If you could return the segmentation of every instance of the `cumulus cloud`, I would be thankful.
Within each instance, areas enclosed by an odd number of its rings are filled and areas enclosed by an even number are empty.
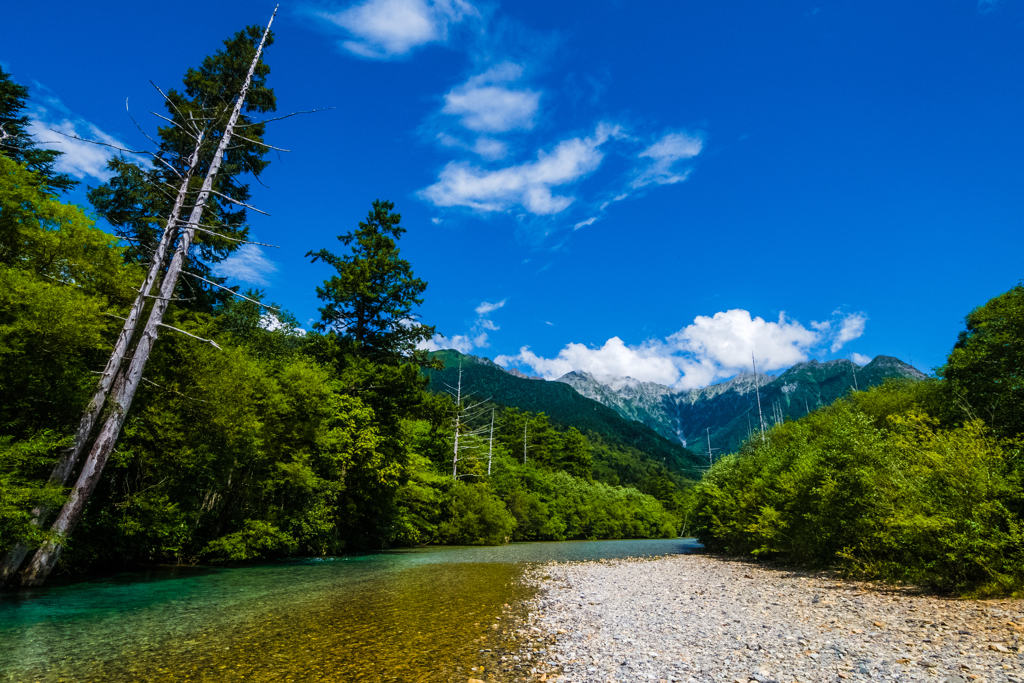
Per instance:
[[[851,360],[855,363],[862,366],[870,363],[873,359],[869,356],[854,352],[851,355]]]
[[[548,359],[537,355],[524,346],[516,356],[498,356],[494,362],[504,366],[515,362],[527,364],[545,379],[555,379],[575,370],[581,370],[600,377],[631,377],[643,381],[672,384],[677,381],[679,373],[672,359],[657,344],[649,343],[635,347],[627,346],[619,337],[612,337],[601,348],[591,348],[582,344],[570,343],[554,358]]]
[[[276,264],[265,256],[258,245],[244,244],[230,256],[213,267],[212,272],[219,277],[222,277],[259,286],[265,286],[269,284],[269,277],[278,270]]]
[[[689,175],[690,169],[675,171],[673,167],[677,161],[693,158],[702,151],[703,141],[700,137],[683,133],[669,133],[641,152],[638,158],[651,160],[648,166],[633,180],[632,187],[637,188],[652,184],[666,185],[685,181]]]
[[[414,48],[433,42],[443,42],[448,39],[449,27],[479,14],[474,6],[463,0],[368,0],[338,12],[322,12],[318,14],[320,18],[346,30],[353,38],[342,43],[343,47],[354,54],[371,59],[385,59],[406,54]]]
[[[437,182],[422,191],[421,195],[437,206],[463,206],[486,212],[501,211],[520,206],[528,212],[537,215],[556,214],[566,209],[575,200],[572,196],[554,195],[552,188],[572,183],[597,169],[604,155],[600,148],[609,138],[620,136],[622,131],[617,127],[601,123],[591,137],[562,140],[551,152],[539,151],[535,161],[496,170],[487,170],[462,162],[451,162],[444,167]]]
[[[752,369],[752,353],[756,358],[758,372],[781,369],[809,359],[811,355],[830,347],[834,352],[848,341],[862,335],[866,318],[862,313],[845,315],[837,312],[828,324],[814,323],[809,328],[781,313],[777,321],[767,321],[740,308],[706,316],[697,316],[692,323],[663,340],[649,340],[639,345],[629,346],[618,337],[611,338],[600,348],[571,342],[553,358],[543,358],[524,346],[516,355],[498,357],[495,361],[502,365],[525,364],[547,379],[554,379],[574,370],[581,370],[600,377],[611,378],[628,376],[641,381],[654,382],[683,390],[705,386],[718,380]]]
[[[445,95],[445,106],[441,109],[443,113],[459,117],[461,125],[470,130],[477,132],[499,133],[517,129],[532,129],[539,106],[540,93],[529,89],[513,89],[505,85],[519,79],[524,71],[521,65],[507,62],[496,66],[481,74],[472,77],[464,84],[453,89]]]

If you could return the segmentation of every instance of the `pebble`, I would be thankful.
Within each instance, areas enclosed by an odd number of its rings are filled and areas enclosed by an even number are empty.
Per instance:
[[[1024,603],[1016,600],[965,600],[935,596],[910,587],[897,587],[841,580],[830,574],[787,570],[754,562],[707,555],[677,555],[664,557],[537,565],[529,570],[525,579],[537,589],[520,632],[520,675],[527,679],[565,683],[602,683],[625,681],[740,683],[860,682],[943,683],[1020,683],[1024,678]]]

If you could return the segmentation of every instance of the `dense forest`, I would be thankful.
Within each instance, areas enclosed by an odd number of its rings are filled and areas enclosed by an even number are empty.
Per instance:
[[[486,433],[448,393],[431,392],[425,369],[442,367],[417,347],[435,333],[414,314],[427,288],[397,247],[405,228],[390,201],[374,201],[366,219],[341,236],[338,254],[313,243],[307,257],[337,271],[317,289],[321,317],[309,332],[259,291],[238,292],[211,270],[249,239],[246,219],[249,185],[267,166],[264,124],[256,118],[277,110],[268,67],[260,56],[262,28],[250,27],[225,40],[223,48],[186,73],[181,90],[166,91],[166,126],[159,129],[152,164],[118,156],[109,161],[110,181],[87,189],[91,210],[61,200],[75,182],[53,169],[59,153],[39,148],[26,131],[28,90],[0,70],[0,392],[0,545],[6,582],[40,548],[55,548],[60,572],[120,568],[156,563],[189,563],[327,554],[427,543],[499,543],[514,540],[673,536],[678,532],[682,479],[623,446],[522,410],[487,403],[494,425]],[[160,334],[143,335],[127,356],[140,376],[118,371],[103,411],[87,420],[128,323],[158,308]],[[174,186],[207,202],[201,223],[175,224]],[[229,147],[194,122],[226,120],[236,100],[235,123],[246,131]],[[153,271],[169,240],[181,252],[182,278],[172,281],[170,269]],[[146,295],[148,273],[154,273],[164,295]],[[248,100],[238,97],[250,61]],[[66,526],[49,525],[58,510]],[[530,424],[525,450],[522,425]]]
[[[979,595],[1020,591],[1024,586],[1024,318],[1024,285],[1019,285],[972,311],[938,378],[923,381],[893,380],[867,391],[854,393],[801,419],[776,426],[761,438],[755,435],[738,453],[723,458],[686,497],[687,532],[695,535],[710,549],[732,554],[755,554],[808,566],[837,566],[860,576],[915,583],[942,590]]]

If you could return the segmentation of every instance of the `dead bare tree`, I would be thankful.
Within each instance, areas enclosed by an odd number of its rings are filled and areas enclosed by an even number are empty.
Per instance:
[[[453,479],[469,476],[478,476],[473,473],[467,473],[459,474],[459,463],[469,460],[481,460],[481,456],[467,455],[463,453],[473,453],[483,448],[478,438],[488,430],[486,426],[474,428],[470,425],[471,421],[484,413],[489,406],[488,399],[465,406],[462,390],[462,369],[460,364],[456,386],[446,385],[455,405],[453,420]],[[492,408],[491,433],[491,450],[493,446],[493,410]],[[488,474],[490,474],[491,454],[489,449],[488,458]]]
[[[763,414],[761,406],[759,391],[759,381],[756,369],[756,360],[752,351],[752,366],[754,375],[756,396],[757,396],[757,402],[759,413],[759,418],[762,442],[765,442],[765,434],[764,436],[765,427]]]
[[[111,374],[112,384],[108,415],[82,467],[77,480],[51,529],[52,537],[39,548],[22,574],[21,583],[27,586],[40,585],[45,581],[59,558],[64,539],[70,535],[81,518],[87,503],[117,442],[123,424],[142,378],[142,373],[157,338],[159,327],[170,327],[163,324],[163,317],[173,296],[196,230],[201,223],[202,216],[211,195],[251,208],[213,189],[213,185],[233,136],[235,128],[277,11],[276,8],[265,30],[220,140],[200,190],[194,200],[188,222],[178,233],[177,248],[161,283],[160,294],[154,301],[147,323],[136,345],[128,369],[121,367],[122,361],[117,361],[118,370]],[[184,193],[179,194],[180,204],[176,203],[177,210],[181,212],[190,193],[187,182],[183,181]],[[169,221],[164,237],[173,225]],[[73,460],[68,466],[70,470],[74,465]]]

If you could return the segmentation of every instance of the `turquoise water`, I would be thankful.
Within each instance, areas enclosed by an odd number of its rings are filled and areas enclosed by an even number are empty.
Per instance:
[[[686,552],[698,545],[690,539],[668,539],[521,544],[493,547],[448,547],[395,551],[363,556],[302,560],[236,568],[165,568],[0,595],[0,681],[142,681],[155,680],[348,681],[352,680],[465,681],[482,663],[480,650],[515,646],[507,608],[531,594],[518,579],[527,563],[660,555]],[[502,680],[490,671],[487,679]]]

